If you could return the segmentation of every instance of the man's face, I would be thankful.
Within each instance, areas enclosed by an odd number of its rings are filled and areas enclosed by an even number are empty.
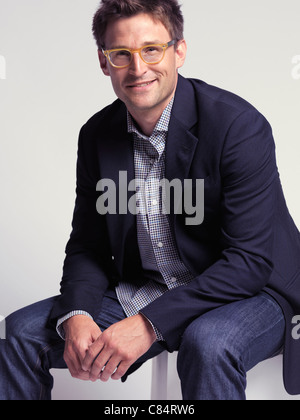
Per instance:
[[[108,61],[101,52],[99,52],[100,64],[105,75],[110,76],[115,93],[126,105],[130,113],[134,116],[152,112],[157,115],[161,114],[175,93],[178,77],[177,69],[183,65],[186,53],[186,46],[184,41],[180,41],[177,50],[172,46],[167,49],[163,61],[158,64],[152,65],[144,63],[138,53],[134,53],[132,62],[130,66],[122,69],[114,68]],[[151,15],[145,14],[141,14],[128,18],[122,18],[109,23],[106,31],[105,44],[105,49],[123,48],[138,49],[146,45],[167,43],[171,40],[171,36],[165,26],[160,21],[154,21]]]

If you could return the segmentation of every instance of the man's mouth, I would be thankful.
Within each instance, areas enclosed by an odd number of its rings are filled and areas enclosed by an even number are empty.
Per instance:
[[[153,80],[151,81],[140,83],[129,84],[128,87],[131,88],[139,88],[141,89],[149,86],[153,84],[156,80]]]

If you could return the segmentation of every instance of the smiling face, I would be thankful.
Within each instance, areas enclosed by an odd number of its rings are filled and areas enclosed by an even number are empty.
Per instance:
[[[114,90],[119,99],[123,101],[126,105],[128,110],[142,128],[147,123],[154,127],[166,107],[174,95],[176,89],[178,78],[178,74],[177,70],[184,64],[186,53],[186,45],[184,40],[178,42],[176,49],[172,46],[167,49],[164,58],[161,63],[153,65],[147,64],[143,61],[138,53],[134,53],[132,62],[129,67],[121,69],[115,68],[111,65],[102,52],[99,51],[99,56],[101,67],[105,75],[110,76]],[[141,14],[128,18],[123,18],[112,21],[108,24],[105,39],[105,49],[123,48],[138,49],[146,45],[167,43],[171,40],[171,36],[166,28],[161,22],[154,20],[152,16],[147,14]],[[145,128],[145,132],[150,130]]]

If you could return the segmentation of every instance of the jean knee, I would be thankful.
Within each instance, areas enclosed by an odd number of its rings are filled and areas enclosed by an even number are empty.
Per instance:
[[[43,331],[47,329],[49,315],[52,308],[54,301],[54,297],[46,300],[39,302],[21,309],[13,313],[6,318],[6,338],[10,341],[15,341],[22,342],[31,338],[35,339],[41,335],[41,331]]]
[[[228,334],[222,323],[208,317],[203,316],[198,319],[189,325],[183,336],[179,352],[179,358],[181,356],[187,360],[197,360],[208,365],[215,363],[219,363],[223,360],[238,358],[240,353],[239,351],[238,344],[234,338],[234,334]]]

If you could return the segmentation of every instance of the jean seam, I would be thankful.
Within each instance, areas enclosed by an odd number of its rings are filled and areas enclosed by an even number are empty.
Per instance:
[[[38,369],[41,369],[42,364],[41,361],[43,356],[47,355],[48,352],[54,348],[57,344],[57,343],[54,344],[52,343],[46,346],[39,351],[35,365],[34,370],[33,368],[33,373],[36,374]],[[44,391],[45,388],[42,382],[40,380],[40,387],[39,400],[41,400],[43,399]]]
[[[268,296],[264,296],[265,299],[269,301],[272,305],[274,307],[278,308],[277,311],[277,312],[282,314],[282,315],[281,319],[278,319],[278,321],[272,324],[272,328],[274,328],[284,320],[284,316],[283,312],[281,308],[277,303],[271,296],[267,295]],[[252,342],[252,344],[258,341],[266,332],[265,328],[263,332],[262,330],[259,335],[255,337],[255,338]],[[283,345],[280,348],[280,352],[279,349],[275,352],[274,351],[274,355],[268,357],[268,359],[269,359],[279,354],[282,349]],[[249,346],[247,349],[248,361],[250,357],[251,348]],[[244,361],[244,366],[248,365],[247,364],[245,358]],[[284,341],[284,337],[283,335],[283,339]]]

